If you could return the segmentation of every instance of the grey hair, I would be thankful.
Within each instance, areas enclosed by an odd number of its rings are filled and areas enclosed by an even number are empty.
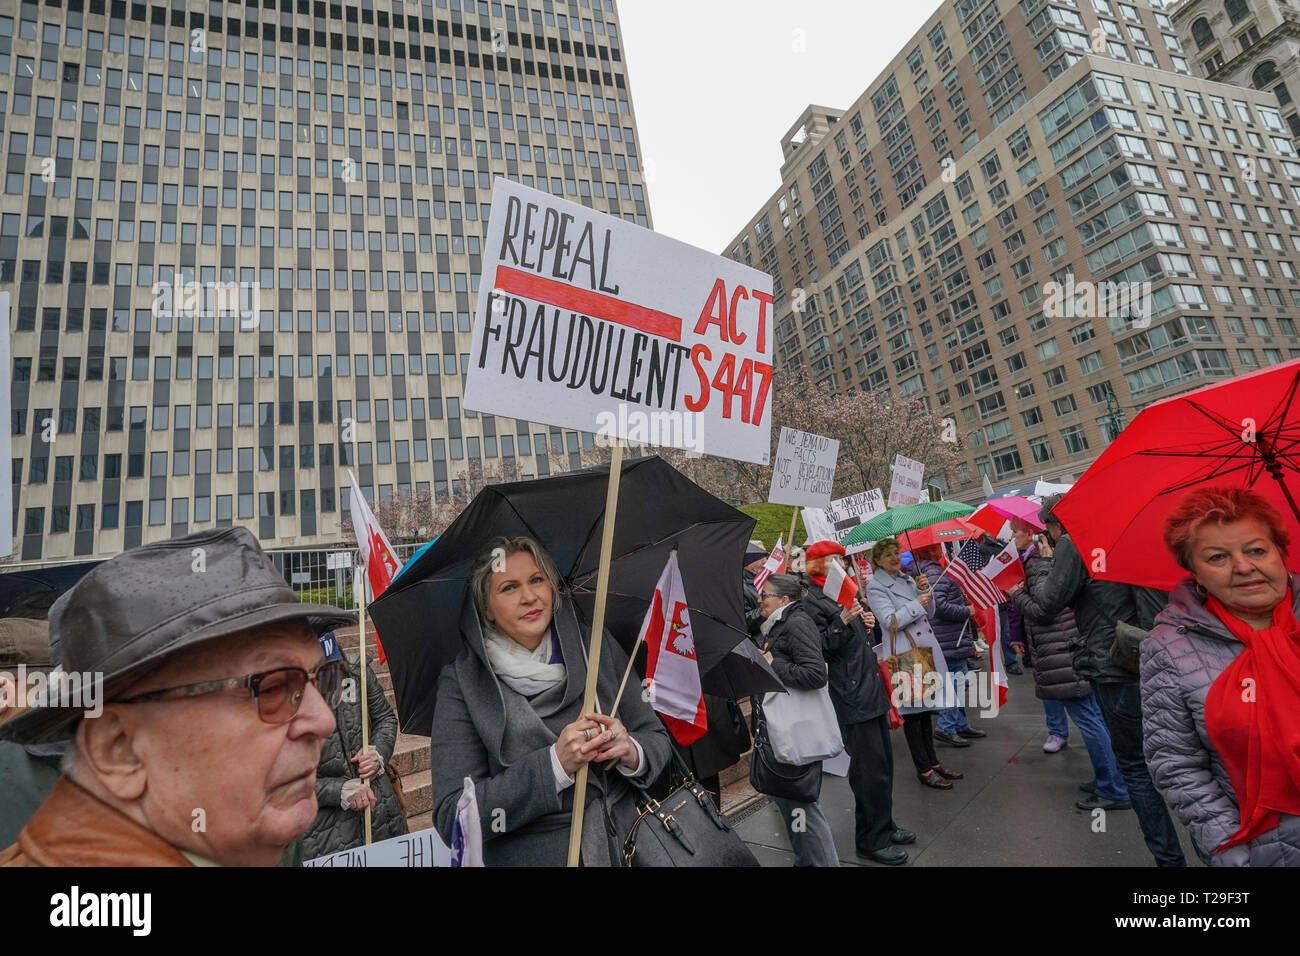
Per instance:
[[[559,572],[554,560],[542,545],[532,538],[524,536],[516,537],[499,536],[490,540],[472,565],[468,581],[468,586],[481,619],[487,622],[487,612],[489,585],[498,557],[505,558],[517,553],[526,552],[532,557],[551,585],[555,600],[561,595],[561,582]]]
[[[769,575],[765,583],[765,588],[770,588],[773,593],[780,597],[787,597],[793,602],[801,599],[804,594],[804,587],[799,578],[794,575],[782,573]]]

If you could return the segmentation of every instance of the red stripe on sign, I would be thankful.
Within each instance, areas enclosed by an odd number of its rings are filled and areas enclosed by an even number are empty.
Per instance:
[[[653,335],[668,338],[680,343],[682,326],[682,320],[678,317],[539,276],[499,265],[496,277],[496,288],[536,301],[623,325]]]

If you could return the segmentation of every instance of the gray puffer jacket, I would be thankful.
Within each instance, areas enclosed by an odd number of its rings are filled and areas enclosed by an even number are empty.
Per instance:
[[[1245,648],[1213,613],[1206,609],[1189,575],[1171,594],[1168,606],[1157,616],[1155,627],[1141,646],[1141,683],[1145,756],[1153,781],[1192,836],[1203,859],[1215,866],[1300,866],[1300,816],[1282,814],[1279,825],[1249,843],[1214,853],[1241,826],[1239,806],[1226,771],[1208,736],[1204,711],[1207,692],[1215,680]],[[1300,575],[1293,575],[1291,588],[1300,612]]]
[[[1079,700],[1092,695],[1091,683],[1075,674],[1073,663],[1074,649],[1083,642],[1073,612],[1067,607],[1055,615],[1043,614],[1031,596],[1024,594],[1019,606],[1032,656],[1037,697],[1044,700]],[[1031,580],[1049,575],[1052,562],[1031,548],[1025,561],[1027,577]]]

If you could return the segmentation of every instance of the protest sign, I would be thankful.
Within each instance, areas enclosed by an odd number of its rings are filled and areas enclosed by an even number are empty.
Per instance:
[[[768,499],[769,503],[824,508],[829,505],[839,446],[839,441],[783,426],[777,447]]]
[[[896,456],[892,471],[892,479],[888,501],[889,507],[916,504],[921,501],[922,484],[924,472],[924,464],[901,455]]]
[[[452,852],[442,840],[436,829],[430,828],[395,837],[375,843],[360,846],[303,862],[303,867],[451,867]]]
[[[464,399],[467,409],[585,431],[634,443],[661,445],[762,464],[769,463],[774,311],[771,278],[755,270],[586,207],[498,178],[494,187]]]
[[[809,541],[832,540],[839,542],[856,526],[886,510],[881,489],[873,489],[830,502],[826,509],[804,508],[803,518]],[[852,555],[870,549],[867,543],[846,546],[846,553]]]
[[[10,300],[10,292],[0,293],[0,422],[7,423],[0,431],[0,475],[12,474],[12,446],[10,429],[11,415]],[[10,480],[2,480],[0,484],[0,557],[11,556],[14,538],[12,487]]]

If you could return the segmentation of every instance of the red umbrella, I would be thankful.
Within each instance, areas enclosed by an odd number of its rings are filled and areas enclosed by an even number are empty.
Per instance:
[[[963,518],[957,517],[905,533],[912,547],[918,548],[934,544],[982,535],[984,531]]]
[[[1266,496],[1281,512],[1293,535],[1300,535],[1300,510],[1295,501],[1300,492],[1300,360],[1292,361],[1154,403],[1140,413],[1076,483],[1055,510],[1094,577],[1168,589],[1186,575],[1164,548],[1162,534],[1165,519],[1190,489],[1217,484],[1250,487]]]

